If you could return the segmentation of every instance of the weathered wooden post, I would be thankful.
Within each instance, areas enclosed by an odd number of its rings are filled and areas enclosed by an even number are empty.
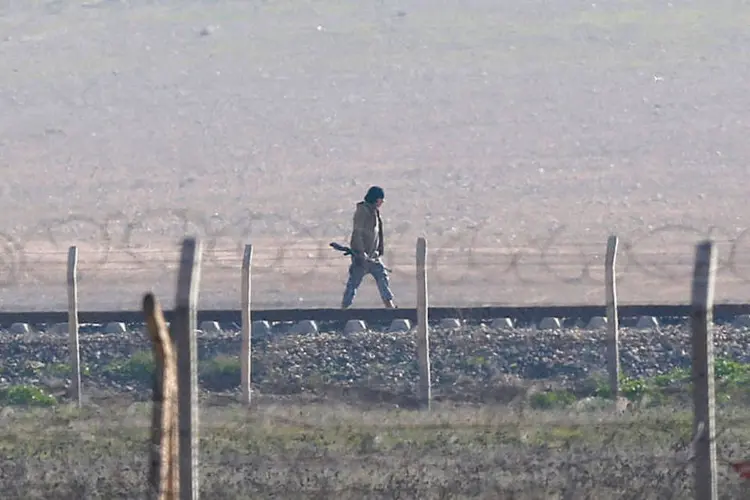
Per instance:
[[[242,402],[248,405],[251,403],[251,381],[252,353],[251,340],[252,336],[251,327],[251,272],[253,249],[252,244],[246,244],[245,247],[242,265],[241,302],[242,324],[241,367],[241,380]]]
[[[78,294],[77,277],[78,251],[76,246],[70,246],[68,251],[67,274],[68,318],[69,348],[71,372],[71,380],[70,395],[79,407],[82,405],[82,395],[80,361],[79,329],[78,312]]]
[[[615,270],[616,266],[616,259],[618,244],[618,237],[615,235],[610,235],[608,239],[605,261],[605,297],[607,321],[607,362],[609,377],[609,381],[612,399],[617,401],[620,392],[619,387],[620,366],[619,355],[619,325],[617,301],[616,276]]]
[[[692,286],[691,325],[692,333],[692,375],[694,406],[694,433],[695,475],[694,479],[696,500],[718,500],[715,433],[715,404],[713,334],[712,329],[714,292],[717,255],[713,242],[705,239],[696,246],[694,272]]]
[[[202,245],[193,237],[183,239],[178,276],[175,309],[171,331],[177,352],[180,467],[180,499],[185,500],[197,500],[199,496],[199,464],[198,435],[199,429],[197,387],[197,351],[196,340],[197,314],[196,310],[200,278]]]
[[[425,237],[419,237],[417,241],[416,256],[417,300],[417,351],[420,375],[418,397],[420,406],[429,410],[431,406],[431,390],[430,367],[429,340],[428,309],[428,301],[426,267],[426,263],[427,243]]]
[[[143,305],[147,328],[151,338],[155,364],[154,383],[152,397],[153,407],[151,433],[151,448],[149,478],[150,497],[159,500],[177,500],[179,496],[179,458],[177,397],[178,386],[176,360],[173,344],[166,325],[161,307],[153,294],[149,293],[144,296]]]

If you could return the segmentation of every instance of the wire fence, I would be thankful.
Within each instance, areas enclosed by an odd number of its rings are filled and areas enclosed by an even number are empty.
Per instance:
[[[427,273],[434,290],[435,306],[601,304],[604,282],[604,243],[588,243],[545,250],[526,248],[479,247],[468,250],[454,247],[429,247],[427,259]],[[262,307],[335,307],[343,290],[350,260],[328,246],[328,240],[310,243],[279,247],[254,245],[253,272],[255,301]],[[154,285],[172,286],[179,259],[177,248],[153,248],[111,249],[104,253],[85,244],[79,245],[79,279],[86,309],[114,309],[120,306],[119,292],[126,294]],[[690,251],[674,246],[661,250],[641,251],[634,256],[623,249],[617,263],[616,270],[623,303],[684,303],[691,272]],[[64,284],[67,251],[27,250],[14,266],[0,273],[0,297],[8,307],[21,310],[41,307],[40,298],[57,302],[65,298],[52,299]],[[209,307],[232,307],[236,299],[243,254],[231,246],[207,247],[203,258],[202,303]],[[717,273],[719,302],[742,302],[750,285],[750,254],[720,254]],[[402,306],[411,306],[414,301],[415,248],[393,244],[382,259],[389,269],[393,290]],[[365,283],[358,299],[359,305],[379,304],[373,288]]]
[[[335,307],[340,303],[350,261],[329,246],[330,241],[348,242],[348,229],[322,225],[324,218],[296,219],[278,214],[247,211],[228,215],[199,213],[190,210],[158,208],[134,214],[118,212],[95,217],[88,214],[75,214],[40,221],[32,227],[18,228],[0,234],[0,302],[17,311],[59,307],[68,247],[75,244],[79,250],[79,275],[83,303],[91,310],[133,309],[127,298],[147,287],[158,286],[157,292],[169,292],[178,263],[178,241],[185,235],[196,235],[204,246],[201,308],[231,308],[237,303],[239,276],[244,244],[253,243],[254,302],[262,308]],[[592,305],[601,303],[607,233],[599,235],[576,226],[557,226],[526,235],[503,230],[500,222],[487,218],[449,229],[426,226],[425,233],[430,243],[427,256],[427,277],[433,285],[432,299],[435,306]],[[665,224],[661,226],[639,226],[615,232],[621,240],[616,269],[622,303],[685,303],[685,290],[690,278],[692,245],[701,238],[711,237],[720,255],[717,265],[718,302],[742,302],[747,295],[750,273],[750,233],[747,229],[693,226],[685,224]],[[412,224],[391,224],[386,220],[386,249],[384,257],[398,304],[408,308],[414,305],[415,246],[418,235]],[[381,304],[373,287],[363,284],[354,306],[373,307]]]
[[[540,332],[512,332],[495,338],[479,328],[437,333],[422,345],[429,346],[427,381],[435,385],[426,398],[439,397],[442,402],[504,403],[510,411],[501,419],[468,422],[469,432],[475,438],[489,428],[501,446],[524,455],[513,463],[525,466],[515,484],[528,490],[535,477],[529,468],[541,457],[556,457],[566,470],[556,475],[555,484],[568,497],[595,494],[621,498],[680,498],[693,493],[698,500],[711,499],[710,488],[738,496],[748,491],[741,477],[746,463],[743,451],[750,442],[750,420],[743,413],[750,401],[744,385],[750,380],[750,368],[733,360],[715,364],[711,312],[716,284],[716,249],[707,242],[698,246],[692,260],[691,365],[672,367],[648,378],[625,376],[612,391],[611,380],[586,389],[586,383],[598,384],[594,377],[571,377],[581,363],[591,365],[580,370],[610,369],[609,340],[618,341],[617,327],[608,325],[606,340],[593,334],[586,340],[574,333],[550,335]],[[422,346],[413,335],[363,335],[351,337],[324,335],[292,336],[254,342],[250,378],[240,377],[239,335],[197,338],[184,320],[180,328],[190,332],[176,336],[184,348],[189,337],[200,346],[191,365],[196,374],[181,374],[182,384],[191,376],[205,389],[236,393],[236,385],[253,382],[255,388],[270,394],[304,393],[358,402],[391,403],[405,409],[422,408],[421,393],[415,397],[417,380],[425,379],[422,362],[414,354]],[[138,397],[153,383],[154,364],[145,336],[118,337],[94,335],[79,343],[85,384]],[[70,355],[63,339],[54,335],[29,339],[22,335],[4,339],[3,378],[16,384],[56,385],[61,398],[68,392],[64,361]],[[389,428],[372,424],[366,431],[385,434],[430,429],[424,417],[407,424],[397,421]],[[651,349],[637,343],[622,345],[622,351],[630,351],[629,365],[643,363]],[[400,491],[411,487],[421,494],[434,494],[434,484],[400,485]],[[679,334],[666,341],[658,352],[678,349]],[[324,433],[328,428],[296,419],[296,425]],[[242,329],[242,358],[249,355],[248,330]],[[244,487],[273,488],[267,482],[247,480]],[[568,407],[568,415],[539,411],[544,408]],[[599,400],[610,401],[596,413],[586,406]],[[513,380],[522,364],[532,376]],[[458,420],[447,423],[452,433],[458,433],[462,424]],[[187,259],[174,255],[182,277]],[[445,483],[443,493],[464,493]],[[551,478],[548,471],[542,473],[549,492]],[[719,379],[718,404],[712,379]],[[195,315],[195,303],[192,297],[189,311]],[[177,297],[188,297],[178,289]],[[649,403],[649,397],[663,400]],[[424,260],[417,267],[426,268]]]

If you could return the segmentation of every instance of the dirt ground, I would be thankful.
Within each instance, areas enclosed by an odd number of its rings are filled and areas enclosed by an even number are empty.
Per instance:
[[[750,7],[743,1],[611,2],[473,0],[457,3],[411,0],[354,3],[343,1],[42,1],[0,0],[0,163],[5,181],[0,188],[2,266],[0,301],[7,310],[64,308],[65,255],[70,244],[80,245],[82,309],[136,309],[143,290],[153,288],[169,303],[176,279],[172,249],[186,233],[197,234],[207,242],[200,307],[235,307],[238,303],[242,244],[254,243],[257,267],[252,294],[257,307],[337,307],[346,275],[346,260],[325,245],[347,239],[353,207],[372,183],[386,188],[385,219],[394,287],[401,305],[414,305],[414,244],[424,234],[436,266],[429,269],[433,305],[589,303],[602,302],[601,263],[607,236],[613,232],[622,238],[620,298],[624,302],[683,302],[688,300],[693,243],[707,235],[717,238],[722,265],[715,299],[736,302],[747,296],[745,181],[748,147],[746,117]],[[357,306],[378,305],[373,283],[364,284]]]

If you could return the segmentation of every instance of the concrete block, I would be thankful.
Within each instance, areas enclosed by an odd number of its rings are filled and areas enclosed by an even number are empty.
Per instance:
[[[344,333],[348,334],[365,332],[367,329],[365,322],[361,320],[348,320],[344,328]]]
[[[734,319],[733,324],[734,327],[743,328],[750,328],[750,314],[744,314],[738,316]]]
[[[223,332],[218,322],[214,321],[202,321],[199,328],[203,332],[209,334],[219,334]]]
[[[271,323],[271,326],[276,333],[285,335],[294,333],[296,327],[296,323],[291,321],[277,321]]]
[[[636,329],[649,329],[658,328],[659,324],[657,318],[650,316],[641,316],[638,320],[636,324]]]
[[[318,327],[315,321],[311,320],[305,320],[299,322],[292,327],[291,333],[296,334],[309,334],[318,333]]]
[[[559,318],[553,317],[544,317],[540,322],[538,326],[539,330],[552,330],[561,328],[561,323]]]
[[[122,334],[127,332],[127,328],[125,324],[121,322],[110,322],[105,326],[104,332],[108,334]]]
[[[261,337],[271,335],[272,331],[272,328],[268,321],[262,320],[264,321],[259,320],[257,321],[253,321],[251,325],[251,336],[256,337],[256,336]]]
[[[389,332],[393,333],[402,332],[407,332],[411,330],[411,322],[407,319],[402,318],[398,318],[393,320],[389,328]]]
[[[456,329],[461,327],[461,323],[459,319],[455,318],[443,318],[440,323],[440,327],[446,329]]]
[[[501,318],[495,318],[491,323],[491,328],[496,329],[513,329],[513,323],[512,319],[507,317]]]
[[[586,329],[591,330],[598,330],[606,328],[607,324],[607,318],[602,316],[593,316],[586,325]]]
[[[31,332],[30,324],[18,322],[12,324],[9,329],[10,333],[17,334],[27,334]]]

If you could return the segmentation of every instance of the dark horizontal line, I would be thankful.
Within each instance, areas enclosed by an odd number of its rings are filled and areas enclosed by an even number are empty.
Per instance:
[[[472,322],[508,317],[521,324],[537,323],[545,317],[551,316],[573,321],[589,319],[594,316],[606,316],[606,308],[602,305],[553,305],[545,306],[431,307],[428,314],[431,321],[447,318],[458,318]],[[370,324],[385,324],[400,318],[416,321],[416,310],[412,308],[395,309],[369,308],[344,310],[325,308],[310,308],[306,309],[277,309],[253,310],[251,316],[253,321],[262,320],[273,322],[295,322],[305,320],[313,320],[320,323],[343,323],[352,319],[362,320]],[[640,316],[653,316],[660,319],[685,319],[690,317],[691,306],[687,304],[649,304],[637,305],[629,304],[618,306],[618,317],[624,326],[628,324],[628,318],[636,318]],[[0,325],[5,328],[16,322],[28,323],[33,325],[63,323],[67,321],[68,311],[0,311]],[[122,310],[118,311],[78,311],[79,323],[105,324],[111,322],[141,323],[145,320],[142,311]],[[197,321],[216,321],[223,324],[241,324],[241,311],[237,309],[198,310]],[[750,314],[750,304],[721,303],[714,306],[714,321],[718,323],[724,322],[742,314]],[[167,321],[171,321],[174,312],[168,309],[163,312]]]

